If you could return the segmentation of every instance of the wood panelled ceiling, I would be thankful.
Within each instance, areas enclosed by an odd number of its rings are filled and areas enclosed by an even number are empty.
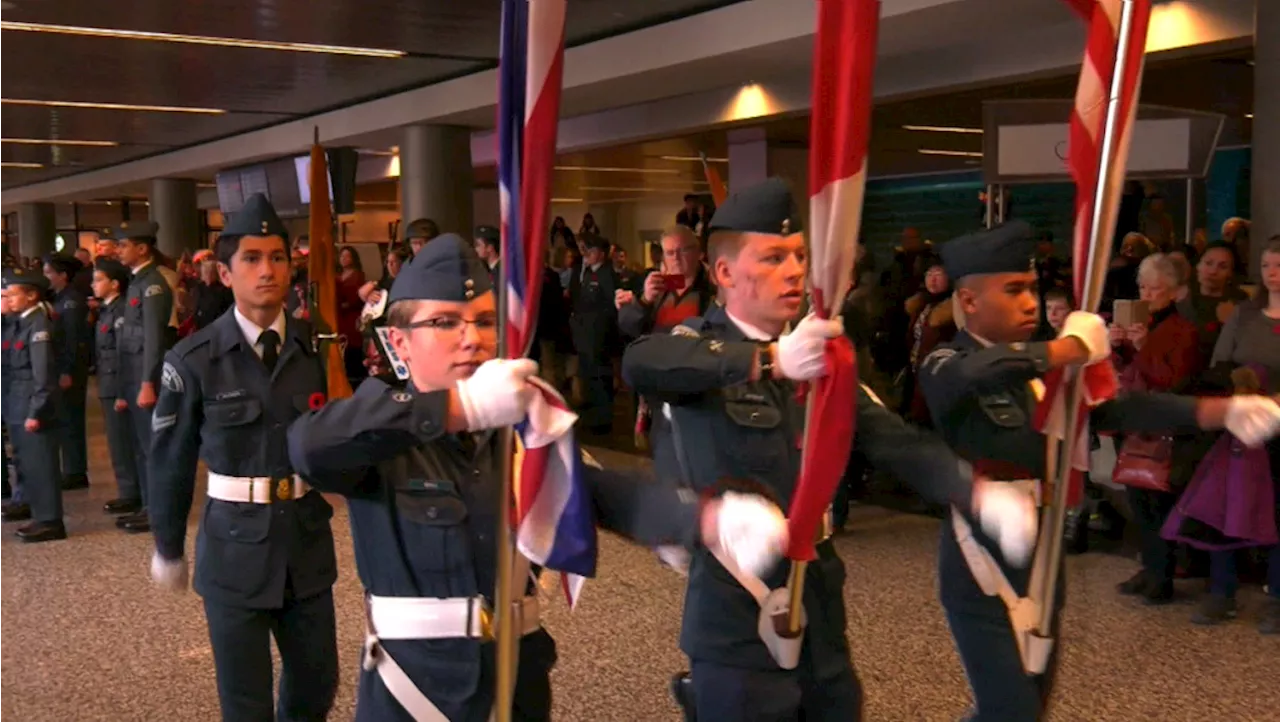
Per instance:
[[[501,5],[495,0],[208,0],[197,2],[142,0],[118,3],[95,0],[7,0],[2,20],[11,22],[341,46],[403,51],[404,57],[384,58],[9,30],[3,31],[3,98],[205,108],[227,110],[222,115],[3,104],[0,115],[4,138],[114,141],[118,147],[92,147],[3,144],[0,159],[8,163],[41,164],[40,168],[3,167],[0,184],[7,188],[115,164],[482,71],[496,66]],[[589,42],[730,4],[733,0],[580,0],[569,4],[566,33],[570,46]]]

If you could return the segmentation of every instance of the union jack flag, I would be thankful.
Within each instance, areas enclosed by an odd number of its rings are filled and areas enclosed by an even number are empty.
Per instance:
[[[507,357],[525,357],[535,335],[549,224],[548,220],[562,79],[566,0],[503,0],[500,54],[500,79],[498,113],[499,174],[503,271],[502,287],[507,303],[505,335]],[[564,588],[571,604],[575,603],[584,578],[595,574],[596,534],[590,498],[584,486],[580,455],[572,431],[574,416],[558,393],[546,384],[538,384],[540,394],[527,420],[516,428],[517,457],[512,469],[518,548],[531,562],[563,573]]]
[[[1151,0],[1065,0],[1089,26],[1085,54],[1070,122],[1067,165],[1076,187],[1074,231],[1072,247],[1074,294],[1082,310],[1096,312],[1100,304],[1106,266],[1109,262],[1117,213],[1127,164],[1129,145],[1136,115],[1151,5]],[[1059,440],[1065,438],[1067,389],[1065,369],[1058,369],[1045,376],[1045,394],[1035,416],[1036,427]],[[1111,363],[1086,366],[1083,372],[1082,407],[1093,406],[1114,397],[1119,387]],[[1067,505],[1078,505],[1083,492],[1083,473],[1088,470],[1087,415],[1083,407],[1078,414]],[[1119,103],[1116,123],[1108,137],[1105,125],[1108,105],[1113,96]],[[1121,32],[1124,5],[1131,4],[1129,33]],[[1123,64],[1119,87],[1112,87],[1118,62]],[[1104,161],[1110,162],[1100,186]]]

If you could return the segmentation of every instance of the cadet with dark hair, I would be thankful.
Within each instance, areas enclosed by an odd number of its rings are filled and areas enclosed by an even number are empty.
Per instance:
[[[129,405],[121,381],[121,337],[125,322],[125,296],[131,277],[130,269],[115,260],[101,256],[95,263],[92,284],[93,293],[101,301],[95,332],[95,345],[97,361],[97,389],[102,408],[110,457],[118,490],[117,497],[105,503],[104,511],[109,514],[134,514],[142,509],[141,481],[144,477],[137,465],[139,456],[135,450],[136,441],[129,413]]]
[[[151,566],[152,579],[166,588],[185,589],[187,574],[184,545],[199,459],[209,469],[207,495],[196,544],[194,588],[204,599],[223,719],[227,722],[323,721],[333,704],[338,678],[332,586],[336,579],[330,505],[293,471],[286,447],[286,427],[301,414],[324,403],[325,382],[319,357],[313,352],[311,327],[283,313],[291,268],[286,229],[265,197],[255,193],[225,227],[216,247],[222,280],[235,294],[235,308],[175,346],[165,357],[160,398],[155,407],[153,444],[149,474],[152,484],[151,509],[156,547]],[[283,659],[278,708],[273,704],[271,642],[272,635]]]
[[[76,258],[62,255],[51,255],[45,259],[44,274],[50,283],[53,294],[54,323],[58,326],[56,362],[60,392],[58,413],[59,423],[54,438],[60,457],[60,482],[64,491],[88,488],[85,414],[88,374],[91,358],[92,337],[89,325],[87,299],[72,282],[83,265]]]
[[[147,509],[150,487],[148,462],[152,433],[152,414],[157,398],[163,358],[170,341],[169,323],[174,303],[173,291],[157,264],[155,245],[158,226],[155,222],[123,222],[115,231],[120,261],[131,269],[133,275],[126,293],[124,312],[125,322],[119,334],[119,381],[126,400],[134,434],[134,448],[142,508],[136,512],[117,517],[117,526],[131,533],[143,533],[151,530]]]
[[[32,523],[18,529],[16,535],[27,543],[66,539],[55,438],[57,419],[58,389],[56,371],[55,333],[42,300],[49,287],[48,280],[38,272],[18,269],[4,269],[5,293],[10,311],[16,318],[9,337],[4,339],[8,361],[4,370],[4,418],[8,425],[18,468],[18,485],[11,501],[3,509],[4,522],[32,519]]]

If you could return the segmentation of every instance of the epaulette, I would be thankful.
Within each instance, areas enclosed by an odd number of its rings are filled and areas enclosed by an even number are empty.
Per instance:
[[[180,340],[174,345],[170,351],[179,358],[185,359],[198,349],[207,346],[213,339],[215,332],[215,326],[211,324],[189,336]]]

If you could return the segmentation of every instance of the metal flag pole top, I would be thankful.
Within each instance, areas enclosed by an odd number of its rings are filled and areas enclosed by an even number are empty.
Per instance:
[[[1116,178],[1112,168],[1119,159],[1121,98],[1128,61],[1128,51],[1133,30],[1134,0],[1122,0],[1116,43],[1116,58],[1111,79],[1100,149],[1097,182],[1094,191],[1088,258],[1080,308],[1094,312],[1100,303],[1114,228],[1113,183],[1123,182],[1123,174]],[[1057,460],[1053,503],[1045,511],[1041,542],[1048,544],[1045,571],[1041,580],[1040,613],[1037,636],[1051,638],[1058,581],[1063,552],[1063,539],[1072,468],[1084,390],[1082,369],[1071,370],[1067,387],[1066,424]],[[1136,87],[1132,107],[1136,110]]]

